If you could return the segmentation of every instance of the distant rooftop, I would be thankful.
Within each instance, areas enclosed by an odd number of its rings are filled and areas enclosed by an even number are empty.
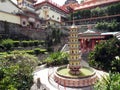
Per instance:
[[[43,0],[43,1],[35,4],[35,6],[41,5],[45,3],[48,3],[56,7],[57,8],[61,9],[62,10],[67,13],[68,12],[67,9],[62,8],[62,6],[60,6],[60,5],[56,3],[51,0]]]
[[[79,7],[74,7],[75,10],[83,9],[91,7],[98,6],[103,4],[107,4],[115,2],[120,2],[120,0],[89,0],[85,1],[79,4]]]
[[[71,4],[75,3],[78,3],[78,1],[74,0],[66,0],[65,2],[65,6],[67,4],[73,3]]]

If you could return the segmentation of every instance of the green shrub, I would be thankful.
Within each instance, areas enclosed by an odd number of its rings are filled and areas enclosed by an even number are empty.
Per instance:
[[[39,53],[40,55],[40,48],[35,48],[34,50],[34,54],[38,55]]]
[[[38,46],[39,44],[39,40],[35,40],[33,41],[34,45],[34,46]]]
[[[48,51],[45,49],[40,49],[40,53],[44,54],[44,53]]]
[[[30,46],[34,46],[34,41],[28,41],[28,45]]]
[[[23,47],[28,47],[29,43],[28,41],[22,41],[21,43]]]
[[[45,43],[45,41],[39,41],[39,44],[44,45]]]
[[[14,41],[13,44],[14,47],[16,47],[20,46],[20,42],[18,41]]]
[[[43,54],[48,50],[44,49],[36,48],[34,50],[34,54],[38,55],[39,54]]]
[[[105,75],[103,75],[101,79],[96,82],[94,86],[94,90],[120,90],[120,73],[111,73],[110,71],[109,76]]]
[[[25,53],[22,53],[17,51],[15,52],[13,53],[15,54],[8,54],[0,57],[0,63],[1,61],[0,68],[0,90],[30,90],[30,88],[33,84],[33,74],[32,76],[33,71],[37,65],[38,64],[38,60],[37,57],[33,56],[34,55],[29,55]]]
[[[120,57],[120,41],[116,38],[111,38],[113,39],[108,40],[104,42],[104,41],[100,43],[97,45],[96,46],[92,52],[90,52],[89,57],[89,65],[95,68],[104,70],[105,71],[112,71],[112,72],[116,71],[120,72],[120,68],[117,67],[120,67],[120,60],[115,59],[116,56]]]
[[[42,42],[38,40],[32,40],[28,41],[22,41],[21,44],[23,47],[34,46],[38,46],[39,44],[43,44],[44,42],[42,40]]]
[[[27,50],[26,53],[34,55],[32,54],[34,54],[33,50]]]
[[[7,50],[11,50],[11,49],[13,46],[13,40],[11,39],[6,39],[1,41],[3,42],[1,43],[3,47],[7,48],[5,49]]]
[[[68,64],[68,58],[67,60],[68,54],[67,53],[61,52],[58,52],[54,53],[50,54],[50,55],[45,61],[47,64],[47,66],[54,66],[61,65]]]

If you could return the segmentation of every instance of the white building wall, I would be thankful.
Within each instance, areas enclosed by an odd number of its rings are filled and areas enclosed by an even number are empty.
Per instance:
[[[54,11],[49,8],[47,10],[43,9],[43,7],[40,8],[42,9],[40,9],[36,11],[39,15],[40,18],[48,19],[52,18],[50,19],[54,20],[58,22],[61,22],[61,14],[56,12],[57,11]],[[46,14],[44,13],[47,12]]]
[[[11,23],[20,24],[20,16],[15,16],[17,15],[7,13],[1,12],[0,13],[0,21],[6,21]]]
[[[10,3],[12,2],[8,0],[4,0],[4,2],[1,2],[0,0],[0,11],[2,11],[11,13],[18,12],[19,8],[17,7],[12,3]]]
[[[41,18],[45,18],[45,15],[42,9],[37,10],[36,12],[39,16]]]
[[[49,14],[49,18],[51,18],[53,20],[60,22],[61,21],[60,17],[61,19],[61,15],[60,14],[55,12],[51,10],[50,9],[48,16]]]

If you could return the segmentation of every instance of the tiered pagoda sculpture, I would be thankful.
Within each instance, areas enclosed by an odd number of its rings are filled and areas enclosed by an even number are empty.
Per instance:
[[[81,57],[79,51],[79,44],[78,37],[79,39],[78,34],[78,30],[76,29],[78,29],[76,25],[75,27],[74,23],[70,29],[70,33],[69,36],[70,34],[69,39],[69,51],[70,49],[69,56],[70,54],[69,59],[69,66],[70,70],[69,73],[72,74],[76,75],[80,74],[80,63]]]
[[[62,66],[57,68],[56,73],[54,73],[54,81],[59,85],[61,85],[65,87],[79,88],[80,87],[90,86],[96,83],[97,79],[96,72],[90,67],[86,67],[82,65],[80,64],[82,63],[80,63],[82,59],[81,58],[81,54],[79,50],[80,50],[79,47],[78,34],[78,30],[77,26],[76,26],[73,24],[70,29],[69,36],[69,43],[68,41],[69,47],[69,62],[68,66]],[[88,72],[90,73],[86,73],[86,71]]]

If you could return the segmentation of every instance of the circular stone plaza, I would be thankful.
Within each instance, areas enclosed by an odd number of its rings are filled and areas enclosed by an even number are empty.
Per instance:
[[[35,89],[38,87],[33,86],[31,90],[94,90],[93,88],[94,82],[97,76],[97,79],[101,79],[103,77],[101,76],[109,75],[105,72],[96,70],[95,68],[94,70],[95,74],[91,77],[91,81],[90,82],[89,77],[77,79],[73,79],[69,81],[67,81],[68,79],[67,80],[65,76],[66,82],[67,82],[70,84],[70,82],[73,86],[74,84],[74,87],[66,86],[68,84],[64,84],[65,83],[64,81],[60,83],[64,83],[62,84],[64,85],[62,85],[56,81],[55,82],[56,70],[60,67],[51,67],[47,68],[43,66],[39,66],[41,67],[38,67],[36,71],[34,73],[34,82],[36,86],[37,82],[37,79],[40,78],[41,83],[45,85],[45,87],[41,89]],[[86,62],[82,60],[81,63],[85,65],[85,67],[89,67]],[[75,82],[73,80],[78,81],[77,83],[78,84],[75,86]],[[60,77],[59,81],[60,80],[65,78],[64,77]],[[75,87],[79,85],[80,86],[82,87]],[[59,76],[58,77],[59,79]],[[87,85],[89,86],[86,86]]]
[[[69,38],[69,43],[68,41],[69,49],[69,58],[68,56],[69,63],[70,64],[58,67],[46,68],[41,70],[38,69],[38,71],[34,73],[34,79],[36,83],[37,78],[40,78],[41,83],[46,85],[46,87],[47,87],[51,90],[93,90],[93,86],[99,78],[100,79],[103,75],[107,74],[101,71],[98,71],[89,66],[83,59],[82,61],[81,52],[80,53],[79,49],[78,34],[77,27],[73,24],[70,29]],[[43,90],[45,89],[46,90],[45,87]],[[41,69],[41,67],[39,68]]]

